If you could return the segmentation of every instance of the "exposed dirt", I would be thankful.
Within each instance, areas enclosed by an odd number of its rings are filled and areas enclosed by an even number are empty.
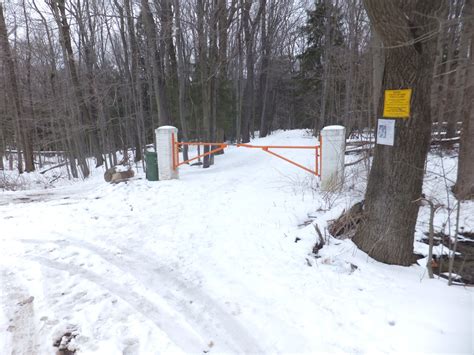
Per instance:
[[[76,353],[76,350],[72,350],[68,349],[68,346],[72,339],[73,339],[78,335],[74,332],[66,332],[58,339],[54,342],[53,346],[58,348],[58,350],[55,355],[72,355]]]
[[[453,273],[461,276],[460,282],[465,284],[474,285],[474,232],[468,231],[462,231],[459,236],[456,249],[457,254],[454,259],[453,268]],[[446,277],[443,273],[449,273],[449,259],[447,255],[440,257],[436,257],[433,270],[435,274],[439,275],[442,277]],[[442,233],[436,233],[434,241],[434,245],[438,245],[442,244],[448,248],[453,249],[453,243],[452,238]],[[430,243],[428,237],[421,239],[426,244]]]

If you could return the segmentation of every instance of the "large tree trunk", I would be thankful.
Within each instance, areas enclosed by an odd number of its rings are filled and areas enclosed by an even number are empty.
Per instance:
[[[135,32],[135,25],[132,10],[131,0],[126,0],[122,1],[123,7],[117,0],[113,0],[119,14],[119,30],[123,53],[118,49],[119,45],[113,46],[114,55],[118,64],[118,70],[122,79],[125,83],[124,94],[125,102],[121,109],[124,111],[119,128],[119,136],[121,136],[122,128],[125,128],[125,136],[120,144],[123,150],[127,151],[129,146],[135,146],[135,156],[134,161],[138,162],[142,157],[143,144],[147,141],[144,137],[140,139],[145,132],[141,132],[140,126],[144,127],[144,112],[143,103],[142,84],[139,78],[140,73],[139,62],[141,55],[138,48]],[[111,161],[111,165],[115,165],[114,160],[116,159],[115,152],[115,147],[118,144],[112,143],[114,139],[109,139],[110,151],[114,153],[109,157]],[[110,26],[106,23],[108,34],[111,35],[111,31]],[[135,127],[130,126],[135,121]],[[109,136],[113,138],[113,133]]]
[[[173,41],[173,12],[172,7],[171,0],[155,0],[156,7],[160,10],[160,18],[162,30],[161,41],[165,50],[164,59],[164,65],[167,76],[171,79],[171,84],[176,86],[177,78],[177,67],[178,67],[175,47]]]
[[[23,106],[20,95],[18,80],[16,73],[15,66],[10,48],[3,10],[3,7],[0,3],[0,47],[3,53],[4,63],[6,69],[7,79],[9,83],[10,93],[13,106],[13,112],[15,123],[15,127],[17,138],[17,148],[19,156],[21,159],[20,151],[22,147],[25,163],[25,171],[30,172],[34,171],[33,151],[29,125],[25,120]],[[21,160],[19,158],[18,167],[21,174],[23,170]]]
[[[260,101],[259,106],[260,112],[260,128],[259,137],[265,137],[269,132],[269,119],[267,103],[268,103],[269,87],[270,52],[271,50],[270,37],[267,24],[266,5],[267,7],[266,0],[262,0],[263,9],[261,19],[261,54],[262,58],[261,62],[260,83]]]
[[[31,156],[29,158],[25,158],[26,168],[27,172],[35,170],[34,163],[34,158],[32,133],[33,129],[36,124],[35,114],[33,106],[31,73],[32,71],[32,55],[31,51],[27,51],[26,60],[26,84],[28,100],[26,101],[28,102],[27,119],[25,120],[23,129],[24,129],[29,143],[25,143],[25,154],[29,154]],[[31,48],[30,33],[30,19],[28,18],[26,6],[25,1],[23,0],[22,6],[25,19],[25,34],[28,48]],[[39,154],[39,163],[41,168],[41,154]]]
[[[144,107],[143,103],[144,97],[140,75],[140,68],[139,63],[141,55],[138,47],[132,10],[133,5],[131,0],[126,0],[124,3],[125,12],[127,19],[127,24],[130,47],[130,55],[131,59],[129,62],[127,51],[125,51],[124,59],[125,63],[125,70],[128,82],[131,83],[129,90],[131,93],[130,103],[129,107],[131,117],[135,112],[137,119],[135,120],[137,123],[132,137],[135,147],[135,162],[141,160],[142,150],[147,141],[140,142],[140,131],[138,122],[142,122],[144,127]],[[127,44],[125,36],[125,22],[122,25],[123,30],[121,34],[123,46],[127,49]]]
[[[148,0],[141,0],[141,6],[148,50],[151,54],[151,60],[153,76],[153,82],[158,113],[158,125],[161,126],[171,124],[170,114],[166,92],[166,84],[163,69],[163,57],[164,53],[161,52],[158,47],[157,28],[149,5]]]
[[[466,0],[463,11],[464,31],[462,47],[470,50],[464,58],[469,60],[465,65],[465,79],[463,100],[462,107],[462,116],[463,116],[458,168],[457,180],[455,190],[457,197],[462,200],[470,199],[474,199],[474,106],[474,60],[473,56],[474,34],[473,18],[474,14],[472,0]]]
[[[70,28],[66,12],[65,4],[65,0],[51,0],[49,3],[56,21],[59,27],[61,41],[64,57],[70,76],[75,96],[76,103],[79,113],[78,123],[82,125],[86,125],[91,122],[89,110],[86,104],[83,91],[80,83],[73,52],[71,40]],[[86,178],[91,174],[85,157],[88,150],[86,147],[86,140],[83,133],[79,134],[75,134],[76,155],[84,178]]]
[[[186,99],[187,75],[188,72],[185,66],[185,59],[184,40],[181,25],[181,13],[179,0],[174,0],[175,21],[176,27],[176,36],[177,58],[177,76],[179,85],[178,88],[179,112],[179,117],[182,137],[184,141],[189,141],[188,132],[188,127],[186,119],[187,109]],[[188,160],[188,146],[183,146],[183,160]]]
[[[0,170],[4,170],[4,165],[5,149],[5,145],[3,129],[4,129],[0,124]]]
[[[449,10],[446,17],[442,19],[447,22],[445,29],[445,37],[441,43],[442,47],[441,53],[440,74],[439,86],[440,92],[438,99],[439,101],[437,111],[433,113],[433,117],[438,114],[438,123],[440,131],[445,129],[445,135],[438,138],[455,138],[458,118],[453,113],[453,104],[456,98],[456,89],[454,84],[455,74],[459,65],[458,55],[459,35],[459,26],[458,22],[462,1],[451,1],[449,4]]]
[[[208,49],[207,40],[208,37],[204,28],[205,12],[205,5],[203,0],[197,0],[196,4],[197,8],[197,23],[198,45],[198,58],[200,77],[201,81],[200,85],[201,89],[202,107],[202,119],[204,138],[205,141],[209,142],[211,135],[211,104],[210,91],[211,87],[210,85],[211,81],[209,77]],[[211,162],[208,155],[203,158],[203,168],[208,168]],[[204,153],[208,153],[210,146],[204,146]]]
[[[250,10],[252,2],[247,0],[248,1],[243,2],[242,7],[243,27],[245,36],[246,62],[246,77],[243,102],[243,112],[241,126],[242,131],[241,134],[243,143],[246,143],[250,141],[250,122],[252,119],[253,114],[254,96],[254,66],[253,43],[253,35],[250,29]]]
[[[325,28],[324,53],[323,67],[322,86],[320,113],[319,117],[316,117],[315,128],[315,135],[321,129],[328,123],[328,112],[327,108],[330,88],[329,87],[329,82],[331,75],[330,71],[331,69],[331,60],[330,62],[332,46],[331,29],[330,30],[331,21],[329,21],[331,14],[329,10],[329,6],[327,4],[327,0],[325,0],[326,2],[325,10],[326,24]]]
[[[76,162],[73,155],[75,145],[71,135],[72,125],[67,125],[62,133],[60,128],[63,123],[59,112],[60,108],[56,105],[50,105],[48,112],[51,122],[51,127],[55,127],[56,139],[55,151],[61,149],[59,147],[67,151],[66,156],[69,165],[67,167],[68,173],[68,177],[79,178]],[[47,73],[50,94],[53,101],[58,102],[57,64],[55,51],[53,41],[53,37],[49,27],[48,21],[36,4],[32,2],[36,12],[40,17],[43,24],[47,39],[49,56],[48,58],[50,67]],[[45,98],[48,97],[46,91],[45,93]],[[67,57],[65,53],[63,57]],[[63,48],[63,54],[64,52],[64,45]]]
[[[237,62],[234,80],[235,84],[235,105],[236,109],[235,130],[235,138],[237,142],[241,142],[242,134],[243,108],[243,62],[244,54],[243,52],[242,35],[240,31],[237,34]]]
[[[220,65],[218,55],[218,14],[218,5],[217,0],[213,0],[210,9],[209,30],[209,58],[208,60],[210,69],[209,76],[210,111],[210,139],[212,142],[216,142],[217,112],[219,85],[219,67]],[[210,154],[210,165],[214,165],[214,154]],[[211,150],[218,148],[215,146],[211,146]]]
[[[423,180],[424,166],[429,147],[431,126],[430,96],[437,25],[436,17],[442,9],[443,0],[395,1],[364,0],[366,9],[375,30],[379,34],[385,48],[385,69],[382,90],[408,88],[412,88],[411,113],[409,119],[396,119],[395,146],[376,145],[373,164],[370,174],[366,193],[364,222],[360,224],[353,239],[357,246],[376,260],[390,264],[409,265],[413,262],[413,249],[414,233],[419,207],[414,201],[421,196]],[[382,116],[383,105],[379,105],[379,113],[378,118]]]
[[[385,60],[382,49],[380,37],[374,31],[371,41],[373,57],[372,62],[373,69],[372,78],[372,99],[373,111],[376,115],[379,111],[379,107],[381,92],[381,87],[382,83],[385,64]],[[369,126],[373,127],[376,122],[371,116],[369,119]]]
[[[242,121],[241,125],[242,131],[242,142],[246,143],[250,141],[250,133],[253,129],[254,123],[255,97],[254,76],[255,78],[254,67],[255,63],[254,48],[256,27],[259,22],[264,6],[264,0],[259,0],[260,6],[253,20],[251,18],[251,10],[253,2],[250,0],[241,0],[244,39],[246,54],[246,78],[243,103],[244,103]]]
[[[84,94],[85,105],[88,112],[86,116],[88,127],[88,136],[90,143],[92,153],[96,159],[96,167],[103,166],[104,159],[102,154],[103,150],[98,131],[97,126],[99,122],[99,118],[102,122],[103,117],[99,117],[99,103],[96,81],[96,73],[97,61],[95,49],[94,29],[92,23],[94,16],[90,16],[89,5],[88,0],[85,0],[83,9],[79,1],[73,14],[76,18],[79,29],[80,37],[80,47],[83,51],[80,55],[84,62],[86,71],[85,76],[87,85]],[[85,13],[87,20],[83,17]]]

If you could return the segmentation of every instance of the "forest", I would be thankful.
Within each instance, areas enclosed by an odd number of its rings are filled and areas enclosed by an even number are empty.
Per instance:
[[[0,0],[0,349],[13,354],[125,354],[186,353],[270,354],[277,353],[473,353],[472,324],[474,269],[474,0]]]
[[[43,166],[39,152],[61,152],[68,163],[71,176],[86,178],[89,174],[88,157],[94,157],[96,165],[113,166],[117,164],[116,152],[132,150],[134,162],[142,160],[147,144],[153,144],[155,127],[170,124],[179,128],[181,140],[229,141],[246,142],[253,136],[263,137],[277,129],[308,128],[317,133],[324,125],[339,124],[346,126],[349,135],[374,126],[379,103],[384,63],[381,41],[371,25],[362,1],[317,0],[313,1],[273,0],[10,0],[0,4],[0,156],[10,158],[10,169],[29,172]],[[464,108],[473,98],[466,89],[469,37],[465,0],[452,0],[437,18],[437,38],[435,66],[431,88],[432,119],[435,133],[444,138],[456,138]]]

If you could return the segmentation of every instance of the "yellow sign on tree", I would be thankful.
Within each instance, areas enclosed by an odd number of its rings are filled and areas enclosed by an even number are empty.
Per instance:
[[[398,90],[385,90],[384,102],[383,117],[396,118],[408,118],[410,115],[410,105],[411,99],[412,89],[402,89]]]

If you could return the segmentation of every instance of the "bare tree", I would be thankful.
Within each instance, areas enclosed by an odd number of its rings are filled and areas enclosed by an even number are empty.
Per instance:
[[[166,85],[163,68],[163,52],[159,49],[157,36],[158,32],[148,0],[141,0],[141,8],[148,49],[150,56],[150,60],[152,67],[155,99],[158,110],[158,125],[161,126],[171,123],[170,116],[168,99],[166,93]]]
[[[254,18],[251,17],[252,6],[254,2],[250,0],[241,0],[242,22],[246,55],[246,77],[244,95],[244,106],[242,120],[242,142],[250,142],[250,131],[252,130],[255,116],[255,82],[255,40],[256,30],[260,20],[261,15],[265,7],[265,0],[260,0],[257,12]]]
[[[61,44],[63,48],[63,52],[67,65],[72,84],[75,94],[76,104],[78,108],[78,123],[85,127],[91,122],[90,112],[87,106],[82,88],[80,83],[73,52],[71,40],[70,28],[67,17],[65,5],[65,0],[51,0],[49,3],[61,34]],[[85,157],[88,151],[86,148],[86,139],[85,135],[80,133],[76,138],[75,142],[76,146],[76,155],[84,178],[89,177],[90,171]]]
[[[25,114],[22,100],[20,96],[20,92],[16,70],[14,61],[10,47],[4,14],[3,5],[0,4],[0,47],[3,53],[3,59],[7,74],[7,78],[9,85],[9,90],[13,106],[13,111],[17,144],[18,155],[21,157],[20,149],[23,149],[23,154],[25,162],[25,171],[28,172],[34,171],[35,167],[34,168],[33,152],[29,122],[25,118]],[[20,173],[24,171],[21,163],[21,159],[19,159],[18,169]]]
[[[424,0],[399,2],[394,0],[388,1],[364,0],[365,7],[374,28],[380,37],[384,46],[385,58],[385,66],[382,89],[413,88],[410,119],[396,121],[395,146],[376,146],[365,198],[365,215],[364,222],[360,224],[353,240],[359,247],[375,259],[389,264],[410,265],[412,261],[414,232],[419,206],[412,202],[421,196],[423,179],[424,166],[429,147],[431,130],[430,93],[433,69],[433,57],[436,46],[436,37],[438,32],[437,19],[443,9],[443,1]],[[381,116],[382,104],[379,108],[379,118]]]
[[[188,80],[188,70],[186,66],[186,62],[183,34],[181,24],[180,0],[174,0],[174,4],[176,32],[177,61],[176,74],[179,83],[178,87],[179,113],[179,118],[183,140],[188,141],[189,140],[188,127],[186,116],[188,112],[188,107],[186,97],[188,86],[187,84]],[[183,159],[188,161],[188,150],[186,145],[183,152]]]
[[[462,200],[469,199],[474,199],[474,103],[474,60],[473,56],[474,36],[474,13],[472,0],[466,0],[463,9],[463,33],[461,45],[461,55],[464,55],[464,61],[463,70],[459,68],[460,75],[464,80],[462,95],[462,102],[459,106],[462,116],[462,127],[457,180],[454,190],[458,198]]]

